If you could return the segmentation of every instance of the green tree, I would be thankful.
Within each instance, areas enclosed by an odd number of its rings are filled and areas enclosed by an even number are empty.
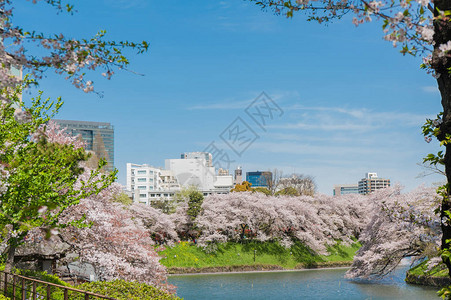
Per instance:
[[[161,199],[159,200],[151,201],[150,206],[156,209],[162,210],[161,211],[166,214],[171,214],[175,212],[177,203],[176,200],[173,200]]]
[[[201,211],[203,209],[201,208],[204,198],[204,197],[202,193],[198,191],[194,191],[189,194],[188,208],[187,213],[187,214],[191,219],[194,223],[194,221]]]
[[[263,187],[257,187],[253,189],[253,193],[254,192],[262,193],[268,196],[272,195],[271,191],[267,188]]]
[[[112,200],[113,202],[117,202],[127,206],[131,205],[133,202],[133,201],[126,193],[122,192],[122,193],[115,195]]]
[[[194,192],[198,192],[199,191],[197,187],[195,186],[191,186],[187,187],[182,187],[181,190],[175,193],[173,199],[178,203],[184,202],[188,202],[190,194]]]
[[[42,100],[40,95],[32,100],[32,106],[26,109],[20,102],[18,96],[21,92],[21,86],[11,94],[6,92],[6,88],[1,91],[2,95],[10,98],[12,102],[4,102],[0,108],[0,226],[7,246],[3,254],[6,261],[5,271],[10,272],[14,265],[15,250],[23,241],[28,232],[34,228],[41,228],[46,231],[47,236],[57,233],[57,229],[69,225],[60,223],[60,216],[68,207],[78,204],[80,199],[88,197],[99,192],[113,182],[115,178],[115,172],[108,175],[100,174],[100,170],[106,162],[102,160],[97,169],[88,173],[80,166],[80,162],[86,161],[89,156],[83,148],[76,148],[72,145],[60,144],[49,142],[44,133],[37,129],[55,115],[62,104],[61,99],[54,103],[48,99]],[[17,113],[13,107],[14,103],[22,106],[22,113]],[[83,226],[83,222],[79,220],[71,223],[72,225]]]
[[[300,196],[300,194],[296,188],[292,187],[288,187],[284,188],[275,193],[275,196],[283,195],[292,196]]]

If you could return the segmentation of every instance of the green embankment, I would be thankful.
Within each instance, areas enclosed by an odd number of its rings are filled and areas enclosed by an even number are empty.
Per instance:
[[[428,271],[426,271],[427,267],[427,262],[429,261],[425,261],[410,269],[408,272],[412,274],[417,276],[421,275],[425,275],[437,277],[448,277],[448,270],[445,264],[441,263],[435,266]]]
[[[448,275],[448,270],[446,266],[442,263],[435,266],[428,271],[427,270],[427,260],[414,267],[409,270],[406,275],[406,279],[405,279],[407,283],[423,285],[434,286],[445,286],[451,284],[451,281]]]
[[[356,252],[360,247],[358,243],[348,246],[341,245],[340,243],[328,248],[329,255],[325,256],[318,255],[303,244],[298,242],[288,249],[275,242],[251,242],[253,241],[242,244],[229,242],[217,245],[217,249],[213,252],[209,253],[202,248],[187,242],[181,242],[173,247],[169,247],[159,253],[162,258],[160,262],[168,268],[170,273],[184,273],[192,271],[231,271],[269,269],[289,269],[308,268],[324,266],[341,266],[350,264]]]

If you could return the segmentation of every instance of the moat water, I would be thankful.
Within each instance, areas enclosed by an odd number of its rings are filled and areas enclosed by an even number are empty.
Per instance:
[[[177,286],[177,295],[187,300],[218,299],[236,299],[240,300],[255,299],[319,299],[323,300],[334,299],[346,300],[357,299],[404,299],[415,300],[440,299],[436,293],[439,288],[426,287],[406,284],[404,281],[406,268],[399,268],[392,275],[377,281],[356,281],[345,279],[344,275],[347,269],[333,269],[309,270],[286,272],[248,273],[238,273],[222,274],[170,276],[169,282]]]

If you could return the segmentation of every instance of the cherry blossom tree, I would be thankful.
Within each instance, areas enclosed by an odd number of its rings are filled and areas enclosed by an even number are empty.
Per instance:
[[[386,275],[394,269],[404,257],[414,257],[418,259],[428,256],[439,255],[435,249],[439,248],[441,234],[440,229],[440,218],[433,212],[440,205],[440,199],[434,188],[426,188],[422,186],[408,193],[401,193],[401,187],[396,187],[384,189],[368,195],[368,201],[374,203],[373,211],[369,212],[372,216],[371,220],[361,235],[359,240],[363,245],[355,257],[351,268],[347,273],[347,278],[371,278]]]
[[[6,271],[10,272],[13,268],[16,248],[22,243],[25,236],[34,228],[45,228],[48,235],[57,228],[66,226],[61,217],[65,210],[77,204],[82,199],[98,193],[114,180],[115,174],[99,175],[102,165],[83,176],[79,176],[85,171],[80,164],[88,158],[84,149],[68,144],[61,144],[47,138],[44,132],[38,130],[59,108],[61,103],[57,102],[52,112],[53,104],[49,99],[43,100],[39,97],[32,100],[32,105],[21,115],[16,114],[16,110],[11,104],[17,103],[21,88],[16,89],[11,95],[11,91],[4,88],[0,92],[12,100],[0,103],[0,223],[6,248],[2,251],[6,258]]]
[[[142,222],[146,229],[151,235],[154,242],[163,245],[172,245],[179,240],[178,234],[175,230],[175,225],[172,219],[169,215],[162,213],[161,211],[150,206],[139,203],[134,203],[127,208],[131,211],[134,218],[138,218],[142,220]]]
[[[67,79],[76,87],[86,92],[94,92],[94,86],[92,81],[86,78],[87,71],[101,70],[103,76],[110,79],[116,69],[126,69],[130,61],[123,55],[123,50],[127,48],[136,49],[138,54],[147,51],[149,45],[145,41],[138,43],[123,41],[118,42],[105,40],[106,32],[102,30],[91,38],[75,39],[58,32],[38,33],[32,28],[25,28],[15,22],[14,14],[15,10],[13,0],[2,0],[0,4],[0,37],[2,41],[0,45],[0,88],[16,86],[22,79],[11,75],[11,68],[23,69],[26,73],[30,73],[33,79],[41,79],[46,70],[53,70]],[[75,8],[72,3],[61,0],[46,0],[42,1],[27,1],[32,5],[49,5],[55,8],[58,13],[74,14]]]
[[[74,136],[67,133],[65,128],[62,128],[59,124],[52,120],[49,120],[47,123],[43,124],[38,128],[36,132],[32,133],[32,138],[36,139],[40,136],[45,135],[48,142],[52,143],[56,143],[64,145],[71,145],[77,149],[85,147],[85,144],[81,137],[82,136]]]
[[[171,286],[167,284],[167,269],[159,263],[160,258],[155,250],[155,244],[151,232],[147,227],[144,218],[136,217],[135,211],[141,210],[140,214],[145,214],[145,210],[138,208],[131,210],[117,203],[112,203],[110,199],[104,197],[97,199],[84,199],[76,206],[67,211],[66,216],[69,220],[76,220],[83,216],[87,222],[92,224],[86,228],[69,227],[60,233],[65,242],[73,245],[75,251],[79,256],[79,262],[88,263],[95,267],[96,273],[101,280],[108,280],[121,279],[146,283],[166,289],[172,290]]]
[[[59,218],[61,222],[68,225],[53,233],[58,236],[49,243],[43,236],[42,228],[31,232],[26,237],[26,246],[36,248],[36,244],[46,243],[46,247],[65,253],[53,253],[59,257],[65,257],[67,253],[76,253],[79,262],[92,265],[100,279],[105,280],[123,279],[131,281],[138,281],[150,284],[172,291],[173,287],[167,284],[167,273],[165,267],[159,263],[159,257],[155,250],[155,242],[169,245],[178,239],[173,223],[168,217],[152,207],[141,204],[124,205],[114,202],[116,197],[122,193],[123,186],[115,182],[95,193],[89,194],[76,205],[66,208]],[[82,150],[83,143],[78,137],[71,137],[62,127],[51,121],[40,126],[37,131],[49,141],[62,145],[71,145]],[[92,170],[83,163],[83,173],[79,174],[76,185],[92,177]],[[66,259],[60,259],[59,264],[71,264],[73,260],[70,256]],[[101,182],[106,175],[97,173],[96,178]]]
[[[49,99],[40,103],[40,97],[28,108],[19,100],[22,89],[16,90],[16,86],[27,86],[35,83],[50,69],[62,75],[76,87],[86,92],[94,91],[93,82],[86,77],[89,71],[101,70],[103,76],[110,80],[116,69],[126,69],[129,62],[122,52],[129,47],[140,53],[147,51],[149,45],[145,41],[140,43],[107,41],[106,32],[101,30],[95,37],[77,40],[58,33],[37,33],[31,28],[24,28],[15,22],[13,0],[0,1],[0,79],[2,123],[0,125],[0,225],[9,229],[6,237],[9,271],[12,267],[15,248],[24,242],[37,241],[41,238],[56,237],[70,246],[68,250],[77,252],[81,261],[91,263],[102,279],[108,280],[118,278],[141,281],[171,290],[171,286],[166,283],[166,270],[159,262],[159,258],[154,248],[154,239],[169,243],[177,238],[171,220],[158,217],[158,211],[133,205],[126,207],[112,201],[123,189],[113,182],[116,172],[105,174],[100,172],[103,161],[93,170],[85,161],[88,156],[81,141],[66,134],[54,123],[46,123],[62,104],[60,98],[52,115],[44,113],[51,108]],[[46,0],[38,2],[52,6],[60,13],[74,13],[74,5],[61,0]],[[18,70],[29,73],[28,79],[23,81],[21,77],[12,75]],[[39,1],[29,1],[31,6]]]
[[[268,8],[292,18],[297,13],[303,13],[307,15],[309,21],[328,22],[335,19],[339,19],[347,14],[353,14],[353,23],[357,26],[363,23],[375,20],[382,22],[383,35],[385,40],[392,42],[395,47],[401,45],[401,54],[422,55],[423,59],[422,67],[436,78],[441,97],[443,112],[438,115],[436,120],[428,120],[423,130],[427,143],[435,136],[446,149],[445,153],[440,152],[425,159],[425,162],[444,164],[447,183],[441,193],[443,199],[440,214],[441,219],[442,235],[441,247],[443,251],[443,259],[451,274],[451,251],[451,222],[450,215],[451,203],[448,198],[451,191],[451,90],[451,25],[450,20],[451,2],[446,0],[386,0],[376,1],[354,0],[262,0],[249,0],[264,8]]]
[[[368,220],[368,215],[365,210],[369,207],[369,203],[365,197],[357,195],[348,195],[340,197],[334,197],[323,195],[294,197],[282,195],[277,197],[264,195],[260,193],[243,192],[224,195],[211,195],[205,198],[202,208],[202,213],[195,219],[202,234],[199,238],[199,244],[205,246],[215,242],[236,241],[247,239],[255,239],[261,241],[277,240],[286,246],[291,245],[293,239],[302,241],[315,252],[326,255],[327,245],[333,245],[339,240],[346,244],[353,243],[352,237],[357,238]]]

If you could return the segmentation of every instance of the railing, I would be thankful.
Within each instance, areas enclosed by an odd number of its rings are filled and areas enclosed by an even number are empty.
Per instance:
[[[96,299],[102,299],[115,300],[117,299],[90,292],[48,282],[15,274],[0,271],[0,279],[1,293],[6,296],[12,299],[19,299],[26,300],[31,299],[35,300],[39,299],[46,300],[58,300],[79,299],[83,300]]]

